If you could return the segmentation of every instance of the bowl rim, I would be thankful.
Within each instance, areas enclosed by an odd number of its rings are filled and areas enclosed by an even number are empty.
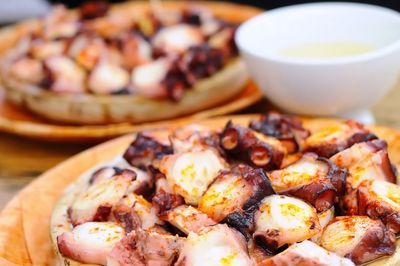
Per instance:
[[[314,3],[309,3],[290,5],[269,10],[253,17],[240,25],[235,35],[235,42],[242,56],[245,53],[254,57],[259,58],[277,63],[280,63],[296,65],[307,65],[311,66],[320,65],[339,65],[344,64],[359,63],[379,58],[400,50],[400,33],[398,38],[383,46],[369,52],[357,55],[347,56],[332,58],[304,58],[280,56],[275,54],[271,55],[263,54],[250,49],[246,44],[246,40],[242,37],[245,30],[249,30],[248,27],[255,21],[265,17],[279,13],[285,13],[296,9],[313,8],[320,6],[331,6],[365,8],[375,11],[382,11],[393,16],[397,16],[400,24],[400,13],[392,9],[376,5],[353,2],[318,2]]]

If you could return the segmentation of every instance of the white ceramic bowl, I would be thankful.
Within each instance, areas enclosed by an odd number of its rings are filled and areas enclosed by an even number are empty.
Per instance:
[[[317,3],[291,6],[268,11],[253,18],[241,25],[236,35],[236,42],[250,72],[259,86],[273,103],[289,112],[307,115],[346,115],[367,109],[377,102],[396,84],[400,71],[400,16],[398,12],[388,9],[371,5],[351,3]],[[328,58],[308,58],[288,57],[282,54],[282,50],[306,43],[333,42],[344,41],[365,43],[375,47],[373,51],[362,54],[344,57]]]

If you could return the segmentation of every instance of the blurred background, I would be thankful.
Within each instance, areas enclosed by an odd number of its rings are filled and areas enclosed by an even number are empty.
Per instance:
[[[15,0],[11,1],[7,1],[7,4],[2,4],[0,7],[0,24],[8,24],[23,19],[35,16],[39,16],[46,13],[52,3],[62,3],[70,7],[74,7],[80,4],[83,0],[71,0],[67,1],[49,0]],[[233,0],[232,2],[240,3],[257,6],[266,9],[271,9],[284,6],[303,3],[320,2],[339,2],[337,1],[326,1],[322,0],[316,1],[306,1],[284,0],[277,1],[265,0]],[[400,1],[396,0],[391,1],[385,0],[371,0],[369,1],[341,1],[344,2],[357,2],[373,4],[388,7],[400,11]],[[121,2],[121,0],[111,0],[108,2]],[[191,2],[197,2],[192,0]]]

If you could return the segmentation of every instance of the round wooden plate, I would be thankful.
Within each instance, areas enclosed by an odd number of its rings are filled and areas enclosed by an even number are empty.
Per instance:
[[[5,100],[4,91],[0,89],[0,131],[40,140],[51,141],[76,142],[96,142],[118,136],[128,133],[156,127],[162,127],[172,123],[183,123],[235,112],[250,106],[258,101],[262,98],[262,94],[254,84],[253,82],[249,82],[245,89],[236,96],[230,101],[219,106],[190,115],[174,119],[151,123],[135,124],[126,123],[92,126],[67,125],[55,124],[40,118],[25,110],[13,105]]]
[[[0,216],[0,265],[54,265],[56,260],[50,237],[50,217],[54,206],[66,186],[72,182],[80,175],[89,169],[102,162],[110,160],[124,151],[133,139],[134,135],[127,135],[104,143],[81,153],[71,158],[42,175],[24,189],[5,207]],[[388,142],[391,159],[394,164],[400,166],[400,133],[392,129],[370,125],[370,130]],[[205,120],[201,124],[213,127],[220,127],[230,119],[239,124],[248,124],[250,119],[254,119],[256,115],[244,115],[240,116],[229,116]],[[323,119],[306,119],[303,124],[313,132],[323,127],[337,122],[337,120]],[[400,240],[398,240],[397,252],[394,256],[384,258],[380,263],[385,262],[385,265],[396,265],[400,258]],[[177,126],[181,124],[171,123],[170,126]]]
[[[110,138],[131,132],[142,130],[150,127],[154,127],[155,123],[134,124],[126,123],[102,125],[81,126],[77,125],[56,124],[38,117],[20,107],[14,106],[5,101],[4,91],[0,90],[0,131],[6,132],[26,137],[49,141],[78,142],[94,142]],[[189,120],[196,120],[231,113],[249,106],[253,104],[262,98],[262,94],[251,81],[238,95],[215,107],[182,117],[166,121],[160,123],[156,122],[156,125],[161,126],[171,123],[185,122]],[[249,6],[219,2],[204,2],[198,1],[195,5],[205,6],[221,17],[227,17],[234,21],[241,22],[261,12],[260,9]],[[14,26],[4,28],[0,32],[0,54],[14,46],[19,37],[25,35],[31,29],[38,27],[38,20],[32,20],[17,24]],[[134,6],[132,2],[113,5],[112,8],[125,13],[134,14],[135,10],[145,10],[149,9],[148,1],[135,1]],[[181,1],[167,1],[162,4],[166,7],[182,7],[188,4]],[[240,10],[240,12],[232,12],[232,10]]]

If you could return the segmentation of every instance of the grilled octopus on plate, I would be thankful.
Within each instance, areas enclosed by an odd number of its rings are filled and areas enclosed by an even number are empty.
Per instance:
[[[363,215],[367,215],[374,219],[380,219],[392,231],[396,234],[400,232],[400,186],[394,184],[389,182],[378,180],[365,180],[360,185],[358,189],[358,214]]]
[[[198,205],[199,210],[207,214],[217,222],[227,219],[232,222],[233,222],[238,218],[244,222],[243,215],[246,216],[246,212],[253,212],[257,207],[260,201],[266,196],[273,194],[274,192],[268,178],[262,170],[263,169],[255,169],[247,165],[240,164],[228,170],[221,171],[214,181],[201,198]]]
[[[209,265],[221,265],[244,266],[251,266],[253,263],[248,254],[245,238],[238,232],[223,224],[219,224],[212,226],[206,227],[195,233],[190,233],[184,244],[178,260],[175,265],[178,266],[202,266],[205,262]]]
[[[309,130],[303,128],[301,121],[295,118],[294,118],[274,112],[271,112],[261,116],[260,120],[251,120],[249,127],[254,130],[259,132],[265,135],[277,138],[287,149],[288,153],[292,153],[296,152],[300,150],[304,144],[305,139],[310,135]]]
[[[333,156],[330,160],[343,167],[348,168],[348,174],[346,182],[346,192],[341,201],[341,205],[342,211],[346,214],[365,214],[363,211],[359,212],[358,207],[360,199],[359,186],[364,182],[368,183],[368,180],[380,180],[393,183],[396,183],[396,179],[397,171],[395,167],[391,162],[388,155],[386,142],[382,140],[374,140],[355,144],[349,148],[340,152]]]
[[[261,262],[260,265],[265,266],[277,266],[300,265],[325,266],[354,266],[354,263],[350,259],[344,258],[332,252],[330,252],[308,240],[291,245],[288,249],[276,255]]]
[[[301,159],[290,165],[282,169],[273,171],[268,174],[270,180],[275,191],[281,194],[290,195],[300,198],[313,205],[319,211],[325,211],[333,206],[336,198],[344,193],[347,171],[344,169],[338,167],[328,160],[320,157],[313,153],[305,153]]]
[[[255,230],[253,237],[255,240],[261,242],[269,251],[274,252],[279,248],[286,244],[291,244],[308,239],[320,232],[321,228],[316,210],[310,205],[299,199],[281,195],[272,195],[263,199],[254,217],[255,225]]]
[[[105,265],[107,260],[106,257],[111,251],[114,245],[122,239],[124,235],[124,229],[116,224],[111,222],[87,222],[75,227],[71,232],[67,232],[57,237],[57,242],[60,253],[63,255],[84,263],[93,263]]]
[[[274,169],[279,168],[281,164],[286,151],[282,144],[277,139],[263,135],[243,126],[233,124],[230,120],[226,125],[221,135],[221,146],[226,152],[226,153],[255,167],[267,169]]]
[[[88,187],[89,188],[76,197],[68,210],[68,213],[71,220],[72,224],[77,225],[91,221],[106,221],[111,213],[112,207],[122,199],[130,190],[132,184],[136,177],[136,173],[130,170],[126,170],[108,179],[99,179]]]
[[[351,259],[351,260],[357,264],[363,263],[385,255],[390,255],[394,253],[395,249],[395,235],[391,231],[387,229],[381,221],[371,219],[366,216],[343,216],[341,217],[337,217],[329,223],[323,232],[320,242],[321,246],[328,250]]]
[[[340,166],[348,168],[349,170],[348,182],[351,188],[356,188],[363,180],[370,179],[379,179],[394,183],[396,183],[396,175],[397,175],[395,167],[392,165],[388,155],[386,142],[382,140],[371,140],[373,141],[364,142],[356,144],[349,148],[337,154],[331,158],[331,161],[335,162]]]
[[[174,192],[180,195],[184,198],[186,203],[197,205],[204,193],[217,176],[220,170],[225,169],[225,161],[217,154],[211,150],[207,150],[203,151],[196,151],[164,156],[160,165],[160,170],[166,177]]]
[[[323,157],[328,158],[341,151],[351,146],[356,143],[362,142],[378,138],[365,128],[362,124],[351,120],[347,120],[349,121],[334,124],[312,134],[305,141],[303,150],[305,151],[314,152]]]
[[[362,264],[394,253],[396,248],[396,236],[400,231],[400,188],[396,183],[396,168],[390,161],[385,141],[376,138],[357,122],[346,122],[313,134],[307,138],[308,132],[299,121],[273,112],[251,122],[252,129],[229,122],[221,131],[197,124],[168,131],[139,132],[118,162],[101,167],[84,179],[64,213],[71,227],[57,236],[58,251],[64,256],[80,262],[112,266],[146,266],[150,265],[171,266],[213,265],[220,266],[304,266],[349,266]],[[192,24],[197,18],[185,18]]]

